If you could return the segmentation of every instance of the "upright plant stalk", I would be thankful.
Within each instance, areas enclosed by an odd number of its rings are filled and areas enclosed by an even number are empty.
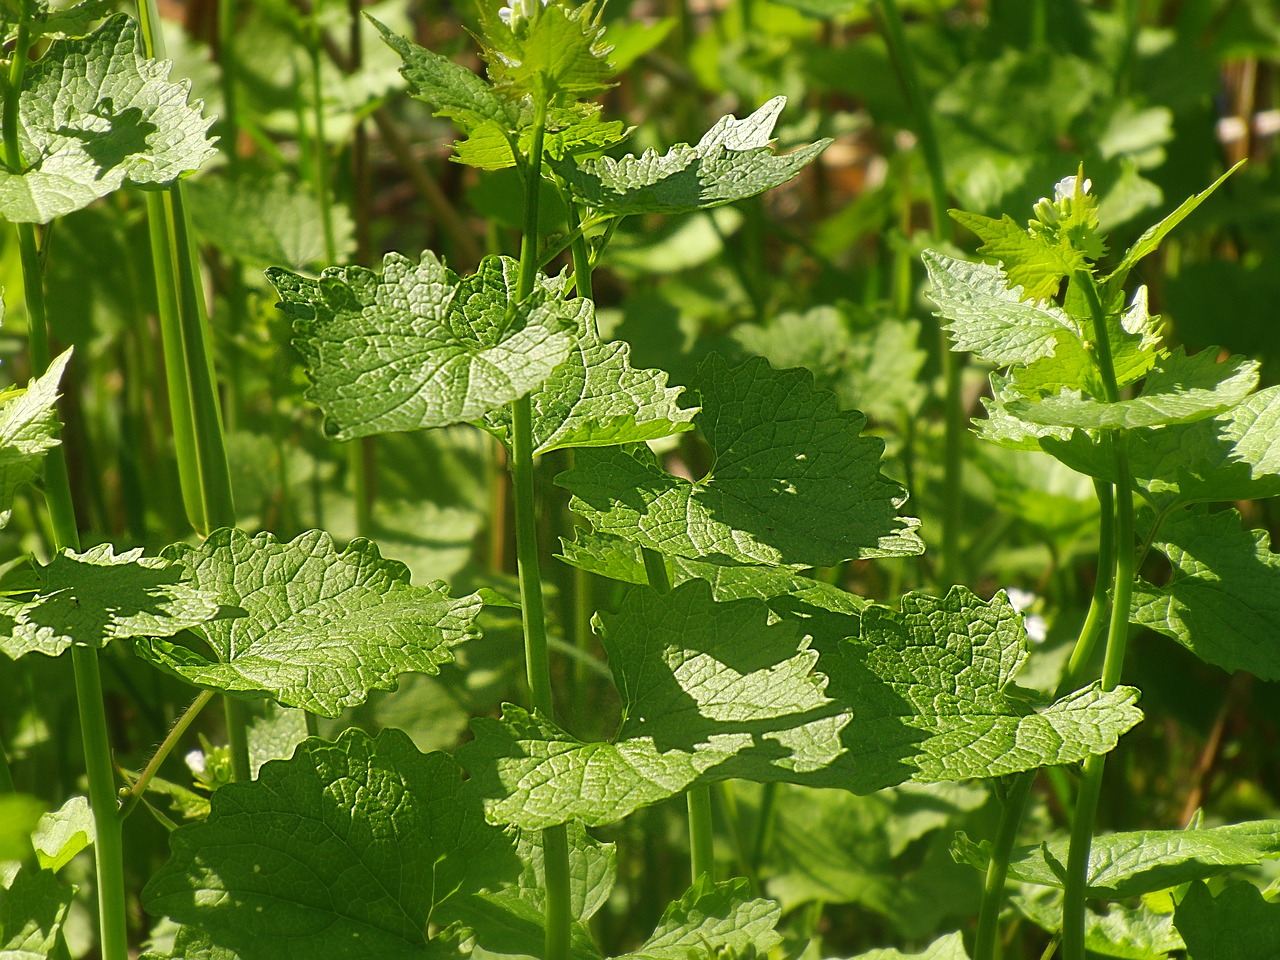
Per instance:
[[[180,182],[174,182],[161,192],[146,192],[153,265],[156,277],[161,334],[180,479],[190,521],[198,534],[206,537],[214,528],[234,526],[236,521],[228,459],[195,249],[191,241]],[[229,695],[223,698],[235,780],[247,780],[251,778],[248,748],[246,705]],[[145,52],[150,58],[164,58],[164,48],[156,0],[140,0],[138,7]]]
[[[944,382],[944,459],[941,582],[948,585],[960,580],[960,527],[962,519],[962,472],[966,428],[962,391],[962,357],[950,350],[946,333],[940,329],[940,345]],[[933,235],[941,241],[947,222],[947,191],[941,151],[928,105],[922,99],[919,81],[906,39],[901,15],[895,0],[878,0],[887,44],[906,98],[916,119],[919,141],[925,159],[930,187],[930,205]]]
[[[689,827],[692,881],[696,883],[703,876],[714,882],[714,835],[711,792],[709,785],[693,786],[686,793]],[[649,586],[660,594],[670,593],[671,585],[662,554],[649,548],[642,548],[643,559]]]
[[[533,479],[534,466],[531,398],[527,395],[512,402],[512,450],[510,467],[514,494],[518,571],[525,642],[526,668],[533,708],[551,720],[554,713],[536,525],[536,507]],[[546,895],[545,960],[568,960],[571,924],[570,883],[566,826],[562,825],[543,830],[544,884]],[[538,263],[539,192],[548,103],[545,93],[534,96],[535,117],[530,150],[525,166],[526,204],[519,264],[517,302],[524,302],[535,288]]]
[[[1115,496],[1115,553],[1113,598],[1101,684],[1103,692],[1113,690],[1119,683],[1126,649],[1135,565],[1134,538],[1134,509],[1125,430],[1111,432],[1116,475]],[[1086,760],[1073,816],[1064,893],[1062,928],[1064,960],[1085,960],[1085,907],[1088,867],[1094,825],[1105,766],[1105,754],[1095,754]],[[1093,323],[1096,355],[1108,402],[1115,402],[1120,398],[1106,326],[1105,310],[1092,277],[1086,271],[1076,271],[1071,281],[1079,286],[1088,304]]]
[[[128,946],[122,834],[97,650],[73,644],[71,657],[89,790],[89,800],[96,831],[95,860],[99,916],[100,949],[103,960],[128,960]],[[40,376],[48,369],[50,358],[49,331],[41,264],[34,225],[28,223],[16,224],[29,324],[29,353],[33,376]],[[63,447],[59,444],[45,453],[45,494],[56,549],[81,549]],[[18,135],[18,105],[30,49],[29,19],[32,4],[22,3],[17,36],[4,95],[3,140],[5,160],[10,170],[25,169]]]

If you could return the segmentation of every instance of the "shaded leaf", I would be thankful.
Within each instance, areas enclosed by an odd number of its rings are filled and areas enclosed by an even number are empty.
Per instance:
[[[73,889],[59,882],[51,870],[34,871],[23,865],[4,889],[0,887],[0,956],[7,960],[38,960],[65,955],[65,947],[61,947],[63,926],[66,922],[73,897]]]
[[[829,138],[781,156],[774,154],[769,145],[775,123],[786,102],[784,97],[775,97],[746,118],[723,117],[693,146],[679,143],[662,156],[651,150],[638,157],[587,159],[575,164],[553,162],[552,166],[578,200],[600,213],[616,215],[678,213],[706,209],[757,195],[789,181],[828,146]]]
[[[27,169],[20,171],[0,170],[0,213],[11,222],[45,223],[88,205],[126,184],[163,184],[200,167],[216,153],[206,133],[213,120],[201,117],[201,103],[188,104],[189,81],[169,82],[170,62],[144,59],[140,54],[136,23],[122,13],[108,20],[88,38],[55,42],[47,54],[28,68],[18,106],[20,152]]]
[[[920,953],[905,953],[893,948],[871,950],[858,955],[850,960],[969,960],[969,955],[965,949],[962,936],[957,932],[942,937],[934,941]]]
[[[59,871],[79,853],[94,843],[96,838],[96,827],[88,799],[83,796],[75,796],[68,799],[57,812],[43,814],[32,835],[31,842],[35,849],[41,868],[55,872]]]
[[[45,812],[45,805],[38,798],[18,793],[0,794],[0,862],[21,860],[29,855],[32,834]]]
[[[648,457],[617,449],[580,451],[572,469],[555,480],[574,494],[570,507],[600,532],[620,536],[663,553],[716,563],[826,566],[854,557],[911,555],[923,549],[914,530],[919,521],[895,515],[905,498],[902,488],[879,472],[883,441],[858,435],[867,421],[860,413],[839,411],[834,395],[814,389],[807,371],[775,371],[762,359],[753,359],[731,370],[715,353],[702,366],[696,383],[703,405],[695,420],[716,457],[710,474],[696,482],[665,473]]]
[[[253,536],[227,527],[215,532],[198,548],[179,543],[166,549],[166,555],[182,561],[192,572],[196,585],[223,605],[224,616],[199,627],[196,632],[208,645],[209,653],[162,641],[136,645],[141,655],[195,685],[243,695],[270,696],[285,706],[299,707],[326,716],[337,716],[343,707],[363,702],[371,690],[393,688],[400,673],[434,673],[453,656],[450,648],[477,634],[473,625],[482,603],[476,595],[454,599],[440,585],[410,586],[408,569],[398,561],[383,559],[373,542],[357,539],[340,552],[327,532],[309,531],[284,544],[268,532]]]
[[[167,637],[206,621],[218,614],[218,605],[211,593],[190,577],[187,568],[169,558],[143,557],[141,547],[116,555],[111,544],[101,544],[79,554],[66,550],[54,556],[47,565],[34,569],[35,591],[30,600],[0,599],[0,650],[13,659],[33,651],[55,657],[74,644],[98,649],[113,640],[128,638]]]
[[[1164,960],[1171,951],[1184,949],[1185,945],[1174,926],[1172,914],[1157,913],[1144,903],[1132,908],[1117,904],[1107,904],[1105,911],[1085,910],[1085,947],[1094,953],[1131,960]],[[1050,933],[1057,933],[1061,928],[1063,894],[1059,890],[1044,888],[1034,888],[1014,895],[1011,899],[1016,910]]]
[[[1174,570],[1168,583],[1158,587],[1139,579],[1135,585],[1130,620],[1173,638],[1202,659],[1229,672],[1245,669],[1262,679],[1280,679],[1280,570],[1280,555],[1270,551],[1267,531],[1243,529],[1239,513],[1233,510],[1210,514],[1204,508],[1176,513],[1162,524],[1154,546],[1168,557]]]
[[[1247,883],[1232,883],[1214,898],[1203,882],[1192,885],[1175,911],[1174,923],[1195,960],[1273,960],[1280,940],[1280,904],[1266,901],[1257,887]]]
[[[521,869],[510,838],[485,823],[478,803],[468,797],[457,764],[445,753],[420,754],[402,732],[386,729],[374,740],[360,730],[348,729],[334,743],[311,739],[301,744],[291,760],[266,763],[255,781],[229,784],[214,792],[207,822],[180,827],[170,835],[172,856],[148,883],[142,895],[148,910],[206,930],[214,944],[233,950],[241,960],[302,960],[371,957],[400,960],[436,955],[428,938],[428,924],[448,924],[455,903],[513,881]]]
[[[800,636],[799,621],[779,620],[759,601],[713,602],[708,585],[695,579],[664,595],[637,588],[627,594],[616,616],[599,615],[601,637],[625,707],[618,735],[609,742],[583,743],[539,716],[507,704],[501,720],[474,719],[475,739],[458,752],[494,820],[534,829],[578,818],[591,825],[613,822],[639,807],[676,795],[694,783],[728,779],[789,782],[869,792],[907,780],[934,781],[984,777],[1072,761],[1113,748],[1118,736],[1140,719],[1128,687],[1105,695],[1092,687],[1040,708],[1005,692],[1028,651],[1019,616],[1002,596],[985,604],[958,587],[943,600],[908,594],[902,614],[872,605],[862,612],[861,632],[855,640],[823,639],[821,657]]]
[[[680,898],[667,907],[653,935],[635,951],[619,956],[615,960],[687,960],[691,956],[736,956],[765,955],[783,939],[774,929],[780,917],[780,907],[771,900],[750,898],[748,881],[741,878],[713,884],[704,876]]]
[[[460,278],[428,251],[417,264],[395,253],[386,255],[381,276],[363,267],[329,268],[315,281],[276,268],[266,272],[284,302],[280,305],[295,321],[295,343],[304,358],[312,386],[307,395],[326,412],[326,433],[338,439],[443,426],[475,419],[527,393],[547,379],[572,351],[572,333],[589,301],[560,299],[561,281],[544,279],[527,301],[515,304],[518,263],[508,258],[486,256],[475,275]]]

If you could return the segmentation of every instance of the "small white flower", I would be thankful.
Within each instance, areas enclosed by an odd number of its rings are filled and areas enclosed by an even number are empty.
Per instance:
[[[1037,599],[1034,593],[1015,587],[1006,587],[1005,592],[1011,605],[1020,613],[1032,606]]]
[[[1055,200],[1060,201],[1067,199],[1074,198],[1076,193],[1077,176],[1073,175],[1061,179],[1055,186]],[[1090,179],[1085,178],[1082,185],[1081,194],[1088,194],[1092,185]]]
[[[507,4],[498,11],[500,18],[507,24],[513,27],[522,21],[532,19],[537,12],[538,0],[508,0]],[[549,0],[541,0],[542,6],[548,6]]]
[[[184,760],[193,775],[199,776],[206,773],[206,757],[202,750],[197,749],[189,752],[185,755]]]

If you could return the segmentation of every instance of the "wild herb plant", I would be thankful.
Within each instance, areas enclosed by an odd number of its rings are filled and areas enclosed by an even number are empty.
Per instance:
[[[269,270],[329,438],[351,442],[350,475],[370,528],[368,437],[476,428],[502,445],[513,491],[519,596],[502,583],[413,585],[405,566],[360,537],[345,544],[322,529],[289,538],[238,529],[200,286],[179,186],[147,196],[179,480],[196,542],[172,543],[156,558],[102,544],[81,552],[54,407],[67,356],[50,361],[35,229],[125,184],[168,184],[213,154],[200,111],[138,50],[137,27],[123,15],[90,32],[96,3],[75,8],[83,19],[22,3],[5,100],[1,213],[17,224],[35,377],[0,405],[0,510],[43,471],[56,551],[5,568],[2,648],[8,657],[69,654],[76,672],[90,793],[41,822],[0,763],[0,855],[21,863],[4,874],[2,948],[23,956],[62,956],[71,888],[57,875],[90,844],[98,861],[99,949],[104,958],[128,957],[128,893],[121,862],[121,822],[144,806],[171,830],[169,862],[151,868],[141,900],[151,917],[180,923],[161,957],[605,956],[591,924],[615,894],[621,852],[597,834],[642,810],[684,796],[687,812],[688,890],[670,902],[632,958],[799,956],[808,936],[780,922],[785,887],[770,876],[770,829],[811,831],[827,809],[817,788],[869,796],[864,813],[901,847],[982,802],[961,788],[932,786],[980,779],[994,783],[1004,809],[993,842],[957,837],[956,859],[985,871],[973,957],[995,956],[1009,879],[1023,884],[1013,900],[1020,917],[1061,933],[1067,957],[1122,948],[1159,956],[1184,945],[1197,960],[1215,952],[1230,925],[1250,932],[1232,957],[1265,958],[1275,906],[1250,883],[1200,884],[1277,854],[1277,821],[1094,835],[1105,757],[1141,719],[1134,687],[1120,685],[1131,623],[1166,633],[1211,664],[1273,679],[1276,563],[1264,535],[1205,505],[1277,494],[1275,389],[1257,391],[1257,364],[1164,347],[1145,292],[1125,292],[1130,273],[1212,189],[1150,228],[1110,268],[1094,196],[1082,176],[1065,179],[1027,227],[956,213],[999,266],[925,253],[931,294],[957,347],[997,367],[979,436],[1014,450],[1042,451],[1093,480],[1100,509],[1094,601],[1059,680],[1022,686],[1031,650],[1023,617],[1003,592],[983,600],[966,586],[880,597],[880,603],[812,574],[874,559],[889,570],[921,554],[920,526],[864,417],[802,370],[708,355],[684,392],[600,332],[592,277],[626,220],[713,210],[784,185],[822,154],[825,139],[777,154],[770,145],[785,99],[723,118],[695,142],[614,158],[628,133],[596,101],[614,79],[599,10],[522,0],[501,9],[481,7],[483,77],[379,24],[412,92],[462,133],[454,156],[483,171],[514,169],[523,188],[519,258],[494,254],[453,270],[439,252],[386,255],[380,267],[332,265],[317,276]],[[459,651],[474,651],[483,613],[519,606],[528,698],[474,718],[469,741],[453,752],[421,751],[397,728],[320,737],[321,724],[407,676],[450,670]],[[198,692],[144,770],[126,773],[119,801],[95,676],[98,647],[129,654]],[[334,260],[321,11],[279,17],[304,37],[310,90],[310,179],[326,259]],[[232,749],[204,751],[206,800],[156,776],[213,694],[233,703],[226,722]],[[544,549],[555,508],[534,487],[541,461],[579,521],[558,560],[583,573],[554,579]],[[1066,787],[1072,830],[1020,829],[1037,770]],[[558,644],[545,594],[565,582],[608,658],[606,669],[590,653],[591,637]],[[578,699],[584,693],[562,658],[603,672],[621,716],[611,730]],[[961,932],[935,939],[925,956],[968,957]],[[754,803],[756,837],[736,834],[736,803]],[[1173,568],[1167,584],[1141,577],[1153,550]],[[652,448],[684,441],[699,475]],[[176,827],[151,801],[167,794],[192,822]],[[159,56],[154,7],[143,11],[144,49]],[[895,3],[881,3],[893,43],[905,51]],[[270,700],[267,721],[250,728],[242,704]],[[253,121],[231,102],[224,135]],[[27,64],[31,38],[51,37],[47,53]],[[1085,902],[1149,898],[1091,913]],[[233,262],[228,298],[246,309]]]

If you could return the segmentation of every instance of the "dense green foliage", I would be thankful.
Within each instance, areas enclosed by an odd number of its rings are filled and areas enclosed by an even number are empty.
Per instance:
[[[1275,158],[1280,22],[1270,2],[737,0],[718,6],[480,0],[479,7],[291,0],[195,1],[164,22],[155,3],[5,1],[0,201],[8,386],[0,400],[0,960],[345,960],[507,956],[572,960],[971,960],[1023,957],[1276,960],[1280,942],[1280,554],[1280,337],[1280,162]]]

